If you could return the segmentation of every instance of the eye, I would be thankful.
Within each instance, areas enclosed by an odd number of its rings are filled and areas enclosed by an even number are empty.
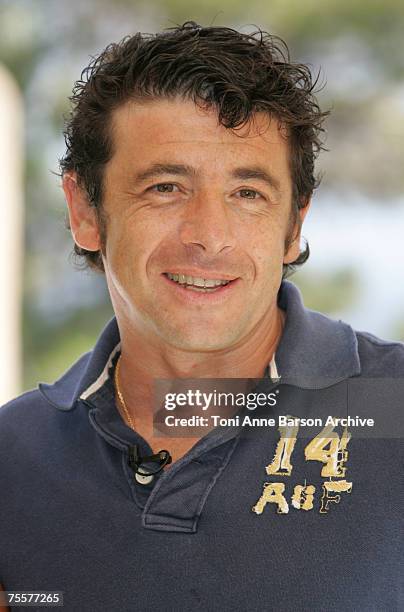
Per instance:
[[[255,190],[246,188],[242,189],[240,189],[238,193],[240,193],[241,197],[248,199],[257,199],[257,197],[261,197],[261,194]]]
[[[155,191],[158,193],[172,193],[179,188],[175,185],[171,183],[162,183],[154,185],[150,188],[151,191]]]

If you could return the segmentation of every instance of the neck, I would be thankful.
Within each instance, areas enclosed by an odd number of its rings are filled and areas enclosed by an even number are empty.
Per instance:
[[[169,346],[157,346],[151,338],[146,338],[117,317],[121,338],[120,386],[127,406],[134,417],[152,413],[151,404],[154,379],[209,378],[261,378],[274,354],[282,334],[285,312],[275,306],[274,314],[254,329],[246,340],[235,347],[220,351],[195,354]]]

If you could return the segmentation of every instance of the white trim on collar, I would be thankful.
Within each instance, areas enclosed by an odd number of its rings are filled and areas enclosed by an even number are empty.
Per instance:
[[[272,380],[276,379],[280,379],[280,376],[277,369],[275,358],[275,353],[274,353],[271,360],[269,365],[270,371],[269,370],[270,377]]]
[[[80,399],[84,400],[97,391],[106,381],[109,377],[109,370],[111,366],[114,357],[121,347],[121,341],[115,347],[111,353],[103,370],[97,379],[80,395]]]

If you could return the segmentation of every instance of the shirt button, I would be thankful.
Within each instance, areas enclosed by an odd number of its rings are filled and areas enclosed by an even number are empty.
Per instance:
[[[141,484],[145,485],[149,484],[153,481],[154,477],[153,475],[143,474],[136,472],[135,474],[135,478],[138,483]]]

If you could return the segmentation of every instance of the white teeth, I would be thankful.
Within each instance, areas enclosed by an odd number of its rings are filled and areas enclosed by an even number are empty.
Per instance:
[[[230,281],[226,280],[216,279],[205,279],[198,277],[194,277],[182,274],[178,274],[166,273],[168,278],[177,282],[180,284],[184,284],[191,285],[202,288],[214,288],[219,286],[228,284]]]

